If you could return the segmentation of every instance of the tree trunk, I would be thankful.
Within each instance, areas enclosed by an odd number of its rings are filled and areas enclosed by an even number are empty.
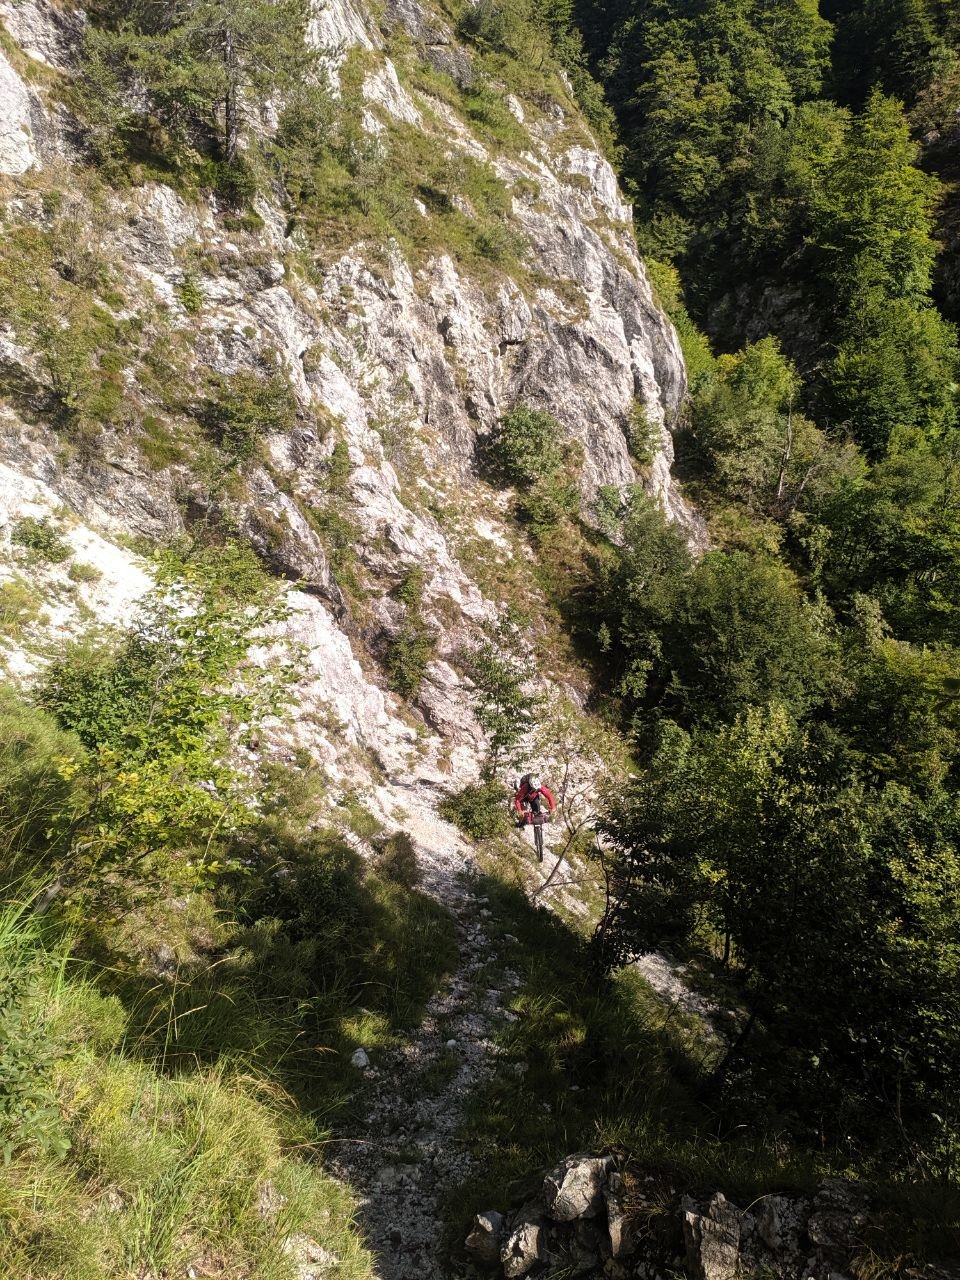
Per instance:
[[[227,86],[224,104],[225,144],[225,157],[228,163],[234,163],[239,149],[239,123],[237,79],[235,73],[236,64],[233,33],[228,27],[224,37],[224,59],[227,70]]]

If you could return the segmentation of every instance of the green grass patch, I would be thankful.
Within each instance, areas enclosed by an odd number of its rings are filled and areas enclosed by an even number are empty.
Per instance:
[[[41,620],[43,616],[42,599],[35,588],[22,576],[17,575],[0,584],[0,635],[12,640],[20,640],[29,626]]]
[[[107,995],[68,959],[66,948],[42,932],[38,918],[8,905],[0,915],[3,968],[0,1002],[5,1047],[0,1056],[0,1140],[7,1156],[0,1172],[0,1273],[96,1280],[106,1275],[168,1273],[216,1266],[221,1273],[291,1280],[294,1272],[287,1241],[301,1234],[342,1258],[337,1272],[355,1280],[370,1276],[370,1261],[352,1227],[353,1206],[348,1191],[325,1176],[315,1158],[319,1133],[276,1085],[239,1076],[216,1064],[169,1076],[141,1053],[120,1000]]]

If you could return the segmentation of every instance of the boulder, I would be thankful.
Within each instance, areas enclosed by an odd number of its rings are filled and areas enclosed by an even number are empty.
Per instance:
[[[504,1216],[493,1209],[476,1215],[472,1229],[465,1241],[465,1246],[482,1265],[494,1267],[499,1264],[501,1253],[501,1239],[503,1234]]]
[[[579,1218],[596,1216],[603,1212],[606,1179],[613,1166],[612,1157],[592,1157],[582,1153],[567,1158],[547,1174],[543,1184],[542,1197],[545,1214],[556,1222],[568,1222]]]
[[[726,1200],[722,1193],[717,1193],[711,1200],[706,1211],[702,1213],[689,1197],[685,1197],[682,1204],[684,1241],[688,1274],[695,1280],[738,1280],[740,1261],[741,1212],[738,1208]]]
[[[540,1261],[542,1244],[542,1224],[536,1219],[522,1219],[514,1227],[502,1248],[500,1256],[504,1274],[507,1280],[516,1280],[527,1275],[530,1270]]]

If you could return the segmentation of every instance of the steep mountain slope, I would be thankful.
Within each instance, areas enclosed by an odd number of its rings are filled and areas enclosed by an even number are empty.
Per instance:
[[[393,1247],[389,1213],[412,1200],[401,1176],[391,1190],[366,1159],[341,1156],[334,1167],[374,1198],[364,1221],[385,1275],[441,1266],[445,1181],[471,1171],[454,1134],[464,1115],[447,1102],[489,1079],[496,1053],[482,1041],[500,1014],[471,1012],[482,971],[517,940],[487,954],[469,845],[435,812],[443,796],[476,779],[489,759],[462,653],[523,603],[530,624],[511,631],[511,661],[533,715],[515,761],[567,770],[565,848],[590,810],[592,779],[623,746],[584,732],[584,675],[549,592],[558,547],[538,553],[489,463],[487,444],[513,409],[545,410],[586,521],[640,481],[696,540],[702,531],[671,480],[672,434],[685,397],[685,372],[675,331],[656,304],[633,241],[630,213],[561,76],[549,68],[526,87],[498,79],[480,52],[457,39],[451,14],[408,0],[377,7],[337,0],[317,5],[307,35],[322,51],[332,119],[360,123],[353,144],[370,162],[340,207],[296,204],[272,160],[283,103],[246,101],[249,153],[257,165],[256,192],[240,202],[147,160],[115,172],[93,162],[78,86],[89,22],[82,10],[30,0],[0,6],[0,670],[28,696],[76,638],[82,655],[110,652],[130,626],[149,645],[159,547],[201,548],[213,563],[239,541],[283,584],[284,611],[253,662],[266,670],[278,643],[294,655],[287,714],[236,738],[241,775],[279,769],[316,782],[317,802],[298,835],[331,825],[373,865],[396,832],[412,838],[428,906],[401,907],[421,954],[404,964],[436,969],[429,1019],[406,1045],[390,1030],[384,1072],[410,1063],[439,1072],[419,1143],[434,1160],[417,1203],[421,1221]],[[273,965],[286,982],[289,952],[235,926],[239,899],[209,898],[207,882],[163,905],[111,903],[109,931],[88,930],[85,955],[106,953],[128,1021],[98,1040],[85,1029],[106,1017],[95,993],[70,996],[45,1067],[70,1137],[49,1149],[38,1137],[11,1146],[48,1207],[60,1196],[80,1228],[76,1240],[46,1206],[28,1220],[14,1208],[5,1263],[41,1276],[78,1275],[89,1244],[90,1274],[168,1274],[363,1275],[368,1264],[339,1190],[298,1169],[299,1130],[265,1110],[249,1167],[203,1181],[228,1152],[208,1145],[204,1125],[173,1161],[169,1144],[194,1121],[291,1086],[281,1070],[255,1084],[260,1043],[243,1050],[237,1080],[217,1055],[197,1094],[168,1094],[168,1050],[208,1007],[242,1004],[248,993],[220,974],[254,972],[259,992]],[[336,1052],[376,1041],[384,1023],[337,1011]],[[372,985],[380,985],[392,887],[375,889]],[[82,935],[90,924],[59,880],[45,896]],[[479,1037],[458,1068],[432,1025]],[[187,1060],[207,1063],[222,1027],[213,1016]],[[397,1112],[389,1074],[362,1126]],[[156,1079],[145,1068],[131,1084],[126,1054],[139,1061],[158,1035]],[[48,1030],[44,984],[30,986],[29,1015]],[[584,911],[576,883],[553,889],[561,908]],[[258,846],[233,865],[254,878],[266,858]],[[137,1146],[140,1115],[153,1114],[149,1157]],[[109,1152],[96,1135],[108,1112],[117,1128]],[[338,1113],[338,1134],[349,1152],[358,1128]],[[297,1010],[334,995],[294,989]],[[449,962],[445,929],[460,930],[460,959]],[[69,783],[72,745],[52,759]],[[85,720],[99,769],[111,765]],[[35,1149],[54,1161],[39,1174],[29,1162]],[[490,979],[493,1003],[516,983]],[[360,1087],[345,1061],[341,1094]],[[73,1142],[69,1176],[55,1162]],[[275,1008],[287,994],[249,997]],[[390,186],[389,226],[378,198]],[[249,1138],[237,1117],[235,1148]]]

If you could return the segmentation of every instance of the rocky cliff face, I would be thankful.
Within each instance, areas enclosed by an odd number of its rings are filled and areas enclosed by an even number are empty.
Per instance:
[[[19,571],[8,533],[23,515],[59,520],[73,548],[103,575],[96,584],[72,582],[56,569],[35,576],[36,614],[3,644],[9,671],[29,673],[45,616],[68,630],[89,610],[122,620],[145,583],[130,539],[169,540],[201,518],[231,522],[281,574],[295,582],[296,629],[310,649],[319,699],[332,706],[349,739],[388,758],[408,752],[416,733],[362,655],[396,624],[389,591],[410,566],[425,570],[424,608],[441,639],[423,694],[423,711],[464,757],[475,755],[473,734],[456,702],[457,676],[447,661],[470,623],[496,614],[495,588],[481,592],[470,564],[523,556],[495,494],[476,479],[477,447],[505,412],[518,405],[547,409],[583,448],[582,491],[588,507],[601,485],[628,486],[638,479],[628,446],[629,418],[639,404],[659,443],[643,478],[677,520],[693,523],[670,478],[671,434],[686,389],[675,332],[657,307],[631,238],[630,215],[610,166],[594,148],[571,102],[504,100],[525,137],[524,146],[501,153],[445,101],[406,84],[405,66],[426,64],[469,84],[471,57],[428,4],[393,0],[378,18],[370,6],[335,0],[318,6],[310,37],[326,49],[333,82],[353,50],[362,50],[364,125],[372,138],[397,121],[424,131],[453,164],[467,158],[485,166],[507,199],[509,232],[522,244],[523,270],[472,271],[441,250],[409,262],[398,244],[358,238],[344,250],[323,252],[322,232],[294,228],[269,192],[256,200],[257,218],[232,218],[210,197],[187,198],[155,180],[112,189],[90,175],[63,92],[74,72],[85,16],[37,0],[0,5],[6,35],[0,50],[0,161],[5,239],[38,230],[54,248],[46,258],[7,262],[29,284],[33,272],[56,307],[60,281],[84,287],[83,307],[56,318],[55,343],[101,324],[125,351],[122,360],[83,344],[71,355],[109,389],[112,409],[75,437],[54,408],[63,378],[39,329],[7,306],[0,331],[1,575],[9,582]],[[184,422],[185,395],[174,412],[157,407],[209,378],[268,369],[291,386],[297,409],[287,428],[269,433],[263,455],[223,481]],[[338,443],[350,462],[340,493],[365,604],[346,601],[337,554],[311,514],[328,503],[330,462]],[[344,744],[313,741],[335,769]],[[402,36],[406,62],[398,67],[385,50]]]

